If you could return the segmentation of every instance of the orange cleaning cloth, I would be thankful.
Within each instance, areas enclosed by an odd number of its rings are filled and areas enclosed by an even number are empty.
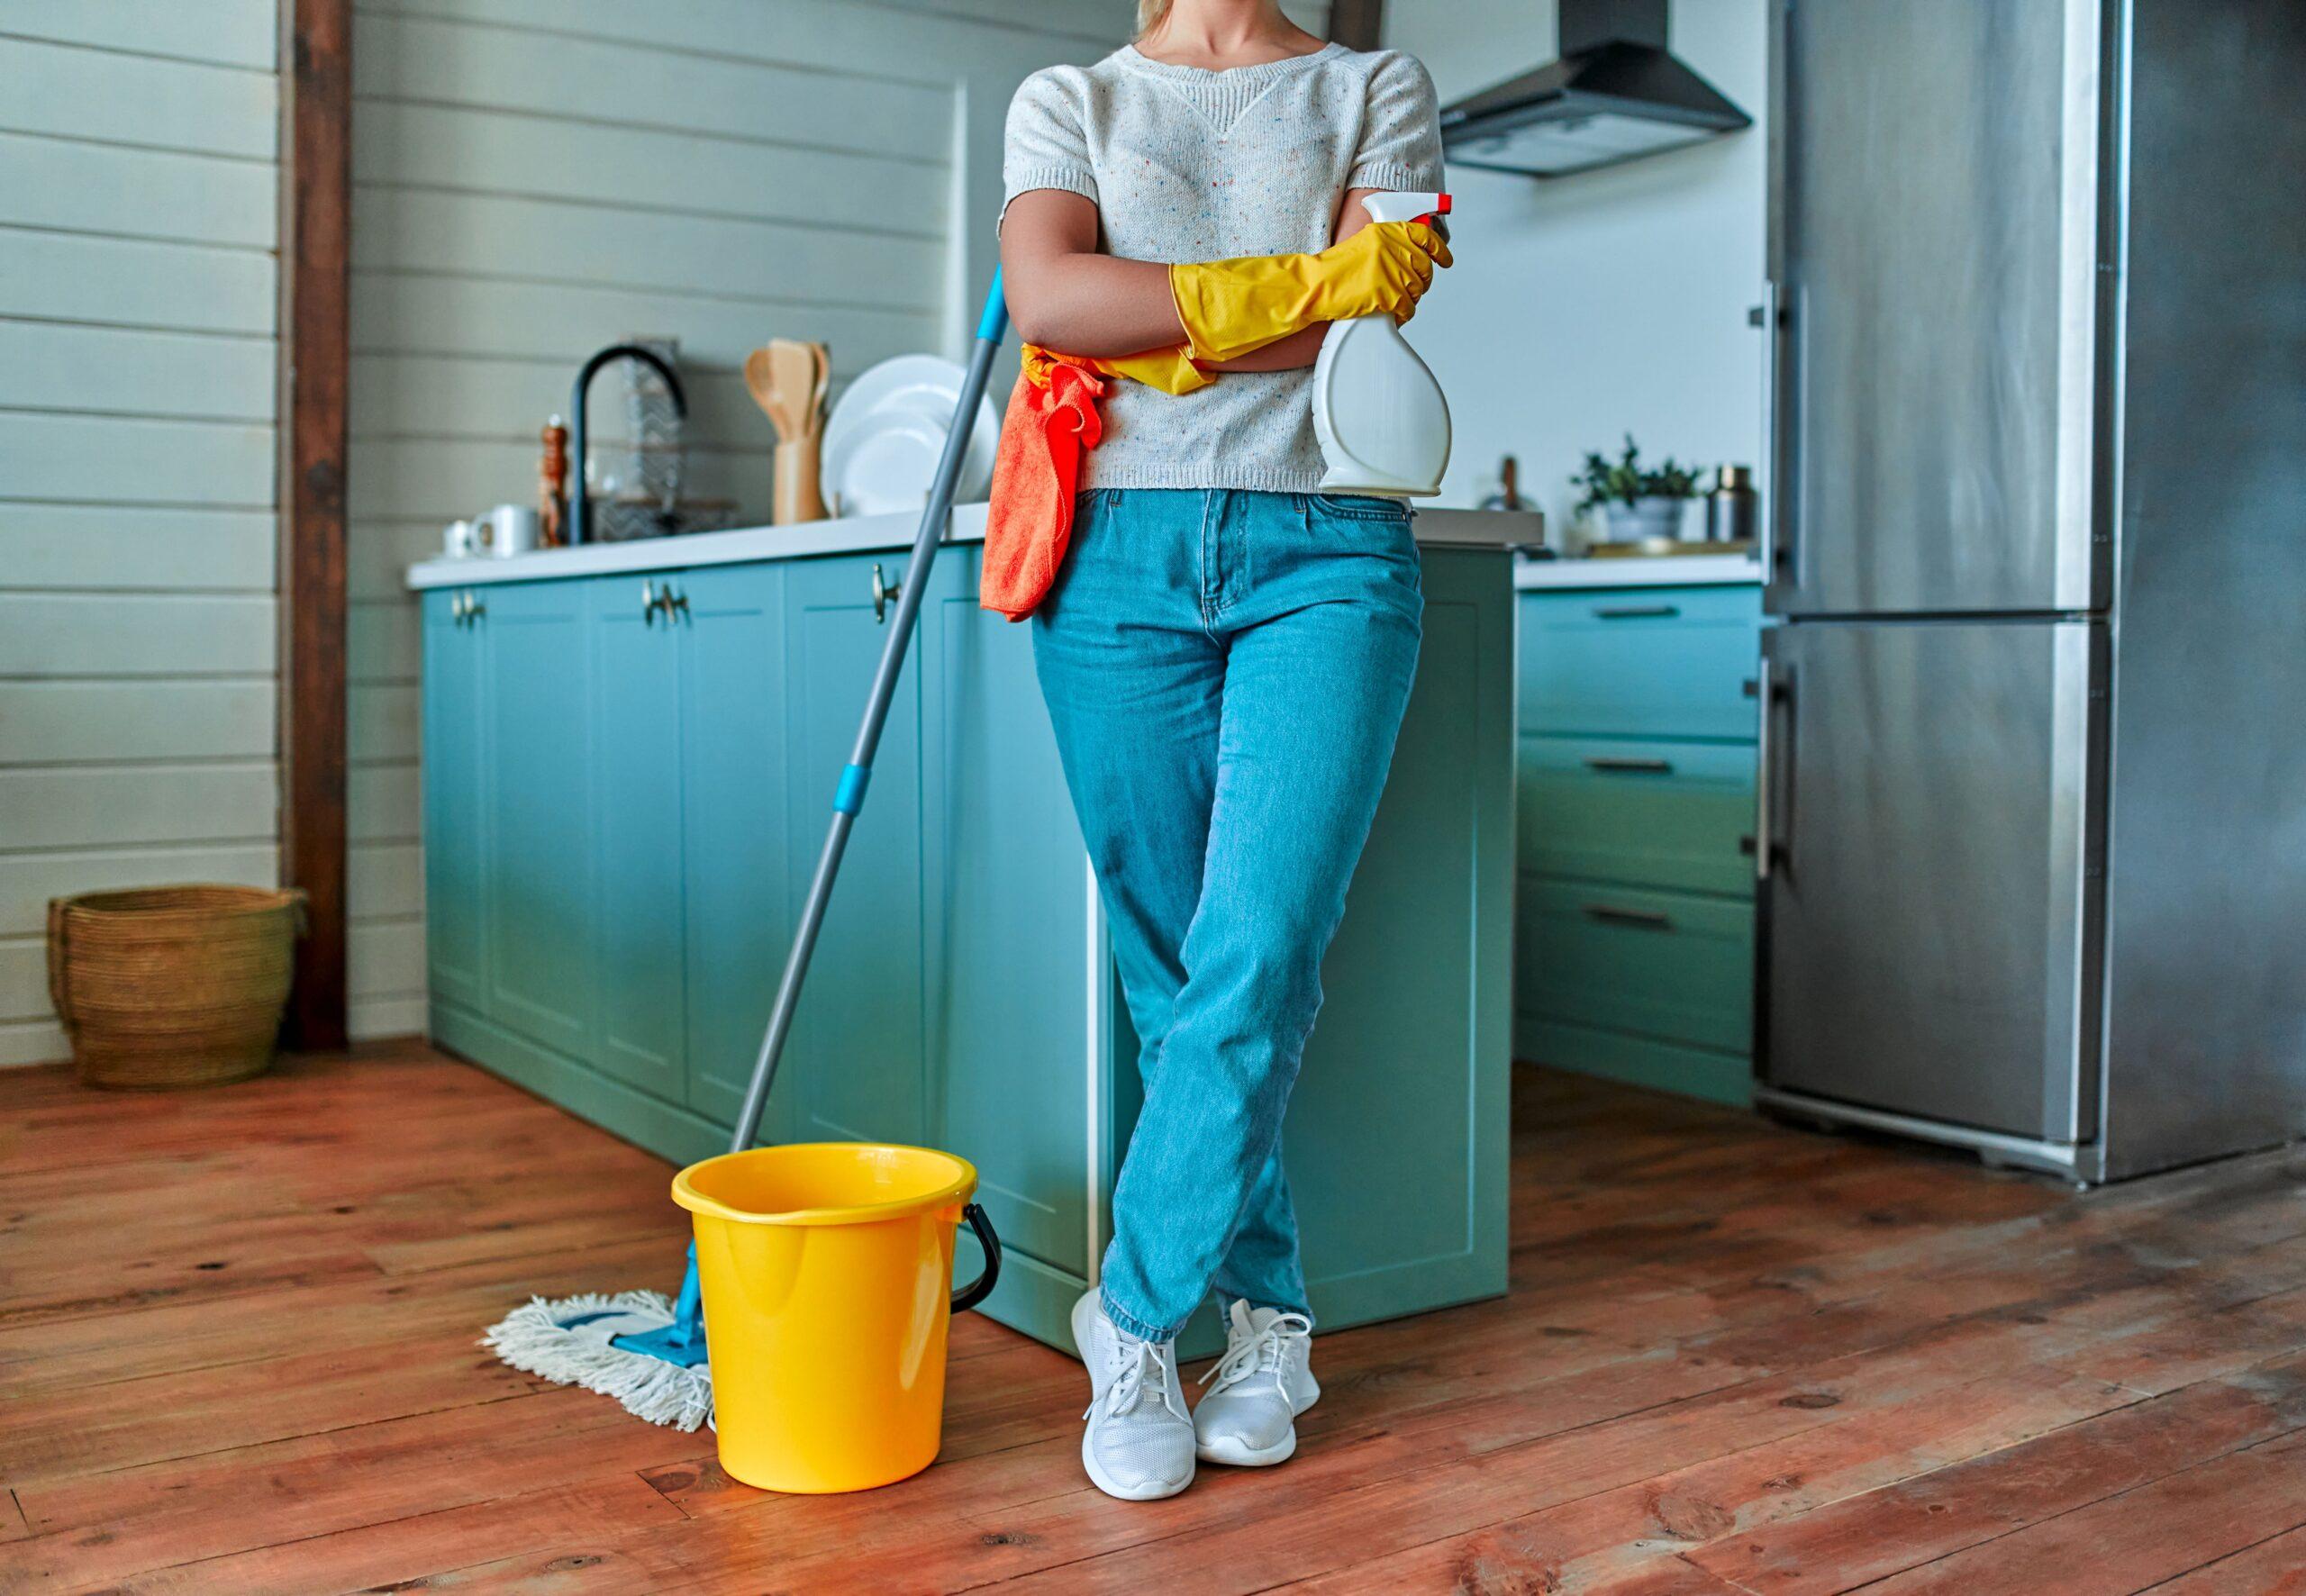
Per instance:
[[[1051,588],[1068,547],[1083,454],[1099,442],[1103,425],[1095,403],[1107,386],[1093,371],[1029,349],[1025,367],[1012,394],[1003,421],[992,486],[981,567],[980,606],[1020,621],[1030,614]]]

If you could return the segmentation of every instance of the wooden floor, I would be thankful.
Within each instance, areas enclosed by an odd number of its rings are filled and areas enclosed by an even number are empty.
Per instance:
[[[1035,1591],[1622,1592],[2237,1593],[2306,1588],[2306,1161],[2275,1155],[2087,1196],[1960,1161],[1800,1133],[1721,1111],[1531,1071],[1520,1083],[1514,1161],[1512,1292],[1504,1300],[1321,1339],[1322,1404],[1302,1421],[1299,1456],[1278,1471],[1210,1470],[1179,1500],[1121,1505],[1087,1487],[1076,1460],[1084,1380],[1070,1360],[970,1315],[957,1323],[945,1453],[937,1467],[894,1488],[843,1498],[779,1498],[731,1483],[715,1467],[712,1438],[642,1426],[603,1399],[517,1375],[475,1347],[477,1331],[524,1294],[676,1283],[685,1238],[661,1164],[478,1072],[410,1046],[290,1065],[272,1079],[202,1093],[136,1097],[83,1093],[59,1070],[0,1073],[0,1591],[945,1591],[999,1583]]]

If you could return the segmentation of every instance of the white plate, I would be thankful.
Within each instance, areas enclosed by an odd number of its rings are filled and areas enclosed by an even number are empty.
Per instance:
[[[966,375],[961,367],[935,356],[899,357],[872,367],[851,383],[829,418],[824,436],[822,481],[835,516],[847,517],[916,509],[925,503]],[[982,399],[955,495],[957,503],[981,497],[989,487],[997,448],[998,421],[989,399]]]

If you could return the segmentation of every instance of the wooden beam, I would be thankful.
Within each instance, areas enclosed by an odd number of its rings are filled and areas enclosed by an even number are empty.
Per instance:
[[[346,925],[347,602],[345,493],[348,390],[351,0],[281,0],[281,85],[279,407],[281,882],[307,894],[309,929],[300,947],[286,1027],[291,1042],[309,1048],[341,1045],[347,1024]]]
[[[1357,50],[1373,50],[1382,47],[1384,0],[1333,0],[1330,9],[1330,38]]]

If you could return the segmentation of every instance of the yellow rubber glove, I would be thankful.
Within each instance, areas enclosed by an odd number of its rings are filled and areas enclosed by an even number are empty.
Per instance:
[[[1023,375],[1035,387],[1047,388],[1049,379],[1049,367],[1057,362],[1084,367],[1105,376],[1124,376],[1174,395],[1193,392],[1217,380],[1195,366],[1185,347],[1149,350],[1120,358],[1093,358],[1061,354],[1028,343],[1023,346]]]
[[[1247,354],[1314,324],[1384,313],[1406,322],[1437,268],[1452,263],[1447,245],[1437,231],[1423,222],[1377,222],[1317,254],[1266,256],[1170,267],[1172,293],[1194,358],[1217,363]]]

